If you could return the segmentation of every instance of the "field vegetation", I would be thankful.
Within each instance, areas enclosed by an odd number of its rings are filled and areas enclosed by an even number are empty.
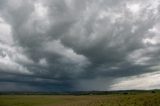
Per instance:
[[[121,93],[117,94],[99,95],[91,95],[93,94],[87,95],[0,95],[0,106],[160,106],[160,93],[150,92],[147,92],[143,93]]]

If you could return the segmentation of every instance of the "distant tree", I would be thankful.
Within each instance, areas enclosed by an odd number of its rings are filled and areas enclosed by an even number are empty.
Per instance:
[[[157,93],[154,91],[152,91],[152,93]]]

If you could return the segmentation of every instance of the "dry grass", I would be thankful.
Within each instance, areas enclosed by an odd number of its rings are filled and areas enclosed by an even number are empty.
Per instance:
[[[160,94],[158,93],[152,94],[154,93],[142,93],[144,94],[140,94],[132,95],[131,94],[125,95],[121,94],[121,95],[101,95],[80,96],[69,96],[71,95],[65,96],[44,96],[40,95],[34,96],[0,96],[0,106],[160,106]]]

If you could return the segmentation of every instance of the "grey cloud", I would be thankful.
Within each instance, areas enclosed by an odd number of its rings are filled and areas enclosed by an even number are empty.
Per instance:
[[[32,73],[29,78],[36,82],[32,84],[26,76],[26,80],[21,82],[32,87],[37,82],[37,88],[44,90],[46,89],[41,86],[45,84],[35,81],[37,77],[43,80],[47,83],[48,89],[54,89],[54,84],[56,89],[60,88],[62,90],[66,89],[71,90],[77,90],[79,86],[82,90],[106,90],[111,89],[112,86],[122,82],[116,82],[117,79],[125,77],[129,78],[147,73],[158,72],[153,67],[159,66],[159,39],[158,35],[160,32],[158,31],[159,25],[159,0],[151,1],[153,0],[130,1],[124,0],[120,1],[116,0],[83,0],[79,1],[75,0],[48,0],[44,1],[40,0],[30,0],[26,1],[22,0],[16,0],[14,1],[8,0],[6,1],[1,1],[0,6],[0,17],[11,27],[13,40],[13,45],[5,44],[12,48],[21,48],[22,50],[18,51],[16,59],[14,59],[9,55],[11,59],[7,61],[12,61]],[[51,83],[46,78],[53,80],[64,82],[59,84]],[[87,86],[88,82],[99,86],[97,89],[96,86]],[[23,77],[19,77],[14,82],[18,81]],[[4,67],[0,66],[0,70]],[[7,71],[0,71],[5,73]],[[15,84],[17,87],[19,84]],[[16,74],[21,74],[17,72]],[[12,56],[13,52],[11,52]]]

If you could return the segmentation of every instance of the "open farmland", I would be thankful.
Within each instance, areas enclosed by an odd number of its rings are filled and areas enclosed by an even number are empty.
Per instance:
[[[101,95],[82,95],[78,96],[68,95],[30,95],[1,95],[0,98],[0,106],[160,106],[160,93],[139,93],[135,94],[119,94]]]

